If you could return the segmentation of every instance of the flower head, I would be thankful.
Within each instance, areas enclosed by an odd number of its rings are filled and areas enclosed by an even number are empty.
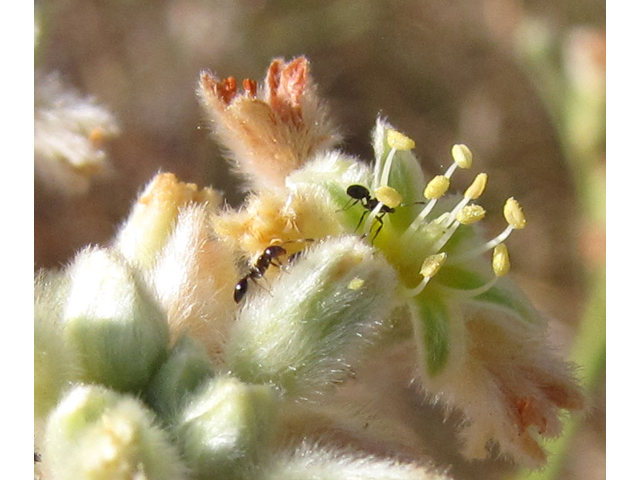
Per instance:
[[[143,477],[156,456],[166,451],[176,479],[185,471],[172,452],[176,444],[193,478],[377,478],[444,478],[415,462],[404,463],[376,456],[387,445],[407,445],[409,437],[402,428],[385,428],[387,418],[368,429],[358,425],[368,412],[383,411],[375,397],[366,405],[348,405],[340,397],[378,352],[402,352],[401,364],[409,360],[423,393],[463,412],[464,453],[471,458],[487,456],[490,446],[526,465],[541,466],[546,458],[539,439],[561,434],[560,411],[581,409],[585,403],[571,366],[554,353],[546,340],[546,321],[509,278],[510,260],[505,240],[527,223],[518,201],[509,197],[503,208],[505,228],[488,241],[477,226],[489,213],[478,202],[489,183],[487,173],[478,173],[461,195],[448,194],[456,170],[474,168],[472,151],[462,143],[451,147],[452,165],[428,182],[412,151],[416,142],[379,119],[373,131],[374,165],[328,149],[337,138],[309,80],[307,60],[303,56],[288,63],[278,59],[271,64],[263,87],[246,80],[241,95],[233,78],[221,80],[203,73],[199,93],[214,122],[214,131],[230,150],[251,191],[240,209],[220,208],[217,193],[179,182],[172,174],[159,174],[144,190],[110,248],[86,248],[60,277],[40,277],[36,298],[40,344],[53,340],[48,351],[57,363],[47,370],[43,356],[38,357],[38,412],[44,416],[52,409],[45,433],[51,446],[44,457],[68,479],[88,466],[75,458],[85,454],[103,477],[115,471]],[[140,394],[170,432],[171,446],[138,403],[104,387]],[[375,444],[375,457],[339,442],[343,433],[365,450]],[[159,432],[149,450],[136,439]],[[61,376],[59,382],[43,382],[48,371]],[[77,386],[79,380],[103,385]]]

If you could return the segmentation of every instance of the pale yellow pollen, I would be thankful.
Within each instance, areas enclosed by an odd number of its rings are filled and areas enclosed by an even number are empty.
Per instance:
[[[486,173],[479,173],[476,177],[472,183],[467,189],[464,194],[464,197],[469,199],[474,200],[481,196],[485,189],[487,183],[488,177]]]
[[[423,277],[428,278],[435,276],[445,262],[447,257],[446,252],[442,252],[438,254],[431,255],[425,259],[421,268],[420,273]]]
[[[521,229],[525,227],[526,223],[526,219],[522,210],[518,202],[511,196],[506,202],[504,206],[504,217],[507,222],[512,228],[517,229]]]
[[[437,175],[429,182],[424,190],[423,194],[425,198],[429,200],[438,199],[442,197],[448,189],[450,185],[450,179],[443,175]]]
[[[476,222],[484,218],[486,212],[484,208],[479,205],[467,205],[458,212],[456,216],[456,220],[461,224],[466,225]]]
[[[506,275],[510,269],[510,263],[507,246],[503,243],[496,246],[494,250],[493,255],[492,264],[494,272],[497,277],[501,277]]]
[[[387,142],[390,147],[402,151],[410,150],[415,148],[415,141],[409,137],[403,134],[396,130],[390,129],[387,132]]]
[[[457,166],[464,169],[469,169],[472,165],[473,155],[469,148],[463,144],[454,144],[451,150],[451,154]]]
[[[377,200],[387,206],[391,208],[396,208],[402,203],[403,199],[402,195],[398,191],[391,187],[387,186],[381,186],[375,190],[374,194]]]
[[[350,282],[347,287],[350,290],[359,290],[363,287],[365,282],[363,278],[358,277],[354,277]]]

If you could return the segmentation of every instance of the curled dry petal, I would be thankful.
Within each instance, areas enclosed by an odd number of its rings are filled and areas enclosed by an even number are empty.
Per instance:
[[[339,140],[339,136],[326,115],[325,108],[316,95],[316,89],[309,72],[309,61],[304,57],[299,57],[287,63],[282,59],[274,59],[269,68],[264,83],[260,88],[254,80],[243,80],[243,92],[239,91],[235,78],[231,77],[220,80],[208,72],[202,72],[198,92],[201,101],[212,121],[213,130],[221,144],[228,150],[237,170],[248,178],[250,190],[284,188],[284,179],[292,171],[298,168],[315,153],[333,146]]]
[[[557,437],[563,429],[560,418],[561,410],[578,411],[585,407],[584,394],[575,381],[572,366],[558,357],[552,350],[538,326],[526,325],[494,311],[489,312],[475,309],[464,315],[464,335],[456,336],[458,342],[465,337],[466,346],[452,346],[460,352],[442,373],[434,378],[423,378],[423,385],[449,406],[460,408],[468,420],[461,433],[465,443],[465,454],[471,458],[483,458],[488,454],[487,447],[494,443],[498,444],[501,452],[526,465],[541,466],[546,462],[546,453],[539,443],[539,437]]]

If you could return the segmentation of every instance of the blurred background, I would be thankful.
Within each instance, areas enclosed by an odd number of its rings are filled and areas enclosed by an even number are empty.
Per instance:
[[[489,173],[489,187],[483,197],[488,232],[499,232],[503,225],[501,208],[507,197],[516,196],[527,213],[528,227],[509,238],[514,277],[551,319],[552,344],[580,364],[593,408],[581,421],[571,424],[566,439],[548,448],[559,451],[550,470],[536,478],[605,479],[604,286],[605,228],[605,0],[349,0],[146,0],[60,0],[35,2],[36,28],[35,69],[36,111],[61,105],[50,91],[62,89],[75,99],[91,99],[109,112],[108,127],[89,129],[85,139],[99,151],[90,166],[65,156],[65,148],[36,151],[34,268],[60,268],[84,245],[107,243],[127,214],[140,189],[160,170],[175,173],[180,180],[220,188],[231,205],[239,205],[243,199],[217,145],[210,139],[208,122],[197,103],[195,90],[200,70],[207,69],[220,77],[262,79],[272,58],[306,55],[319,88],[344,134],[343,151],[371,160],[370,133],[378,114],[416,141],[416,153],[429,174],[439,174],[449,163],[452,143],[466,143],[475,154],[474,172],[454,176],[453,188],[463,190],[479,170]],[[435,461],[460,479],[507,479],[519,475],[513,466],[502,461],[466,462],[457,456],[452,422],[444,422],[437,408],[419,404],[426,431],[446,440],[434,450]],[[56,169],[69,170],[70,175],[55,175]]]

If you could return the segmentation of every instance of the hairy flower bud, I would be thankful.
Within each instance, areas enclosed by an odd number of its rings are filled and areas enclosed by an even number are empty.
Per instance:
[[[229,480],[242,479],[251,465],[262,458],[272,438],[274,426],[276,393],[271,387],[264,385],[249,385],[230,377],[222,377],[211,380],[195,393],[177,417],[175,424],[175,432],[185,460],[195,480],[217,478]]]
[[[129,265],[114,252],[104,249],[88,248],[78,255],[68,272],[70,280],[69,293],[63,315],[65,340],[76,356],[82,380],[100,383],[122,391],[135,391],[143,387],[167,353],[169,334],[166,318]]]
[[[116,237],[114,246],[127,260],[144,268],[148,268],[153,265],[159,252],[164,245],[173,228],[180,209],[190,203],[200,203],[209,205],[213,208],[217,206],[220,200],[218,194],[210,188],[199,190],[195,184],[180,182],[174,174],[168,173],[160,173],[150,181],[138,198],[127,220],[121,227]]]
[[[314,390],[321,390],[331,383],[342,379],[351,363],[356,362],[364,352],[363,347],[377,335],[393,306],[396,277],[388,263],[370,246],[355,237],[336,237],[313,246],[301,255],[286,273],[281,273],[267,289],[254,288],[233,329],[227,347],[227,362],[232,372],[248,382],[273,384],[292,396],[305,395]]]
[[[36,276],[34,290],[34,412],[36,419],[43,419],[49,411],[56,404],[61,393],[72,376],[73,366],[73,361],[72,357],[65,347],[60,319],[64,300],[67,290],[66,278],[62,274],[41,272]]]
[[[42,456],[45,477],[60,480],[90,479],[95,480],[128,480],[132,479],[175,480],[185,479],[185,469],[181,462],[177,449],[172,445],[166,433],[154,424],[153,415],[136,399],[99,386],[77,386],[68,393],[49,418],[45,436],[45,449]]]

